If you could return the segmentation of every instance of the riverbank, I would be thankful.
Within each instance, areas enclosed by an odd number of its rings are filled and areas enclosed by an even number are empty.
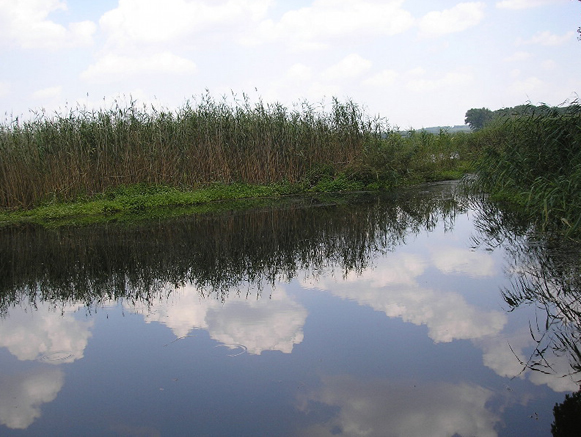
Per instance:
[[[72,202],[51,201],[30,209],[0,210],[0,228],[10,226],[32,224],[48,228],[64,226],[79,226],[99,223],[116,222],[136,222],[145,220],[166,218],[189,214],[218,212],[226,210],[237,210],[275,204],[285,198],[295,196],[314,197],[335,202],[349,194],[386,192],[390,189],[384,185],[372,184],[364,185],[361,181],[349,180],[344,174],[333,177],[322,177],[315,183],[306,180],[301,183],[282,183],[266,185],[253,185],[240,183],[227,185],[218,183],[196,190],[181,190],[170,186],[138,184],[111,189],[102,194]],[[449,180],[458,179],[464,174],[462,168],[434,175],[429,181]],[[400,186],[415,184],[421,181],[401,181]]]

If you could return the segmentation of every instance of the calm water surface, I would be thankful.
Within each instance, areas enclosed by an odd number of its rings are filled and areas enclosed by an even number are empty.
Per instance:
[[[578,359],[571,345],[579,339],[579,248],[536,236],[528,224],[486,203],[461,197],[452,182],[401,191],[392,195],[337,199],[319,198],[298,199],[268,208],[166,220],[154,223],[45,230],[29,227],[0,231],[0,436],[331,436],[550,436],[554,405],[579,388]]]

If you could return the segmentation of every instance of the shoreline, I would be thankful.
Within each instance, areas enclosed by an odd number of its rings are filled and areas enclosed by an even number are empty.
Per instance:
[[[385,194],[399,188],[459,179],[449,177],[428,181],[408,181],[386,188],[381,189],[366,187],[359,183],[341,178],[321,181],[315,186],[307,187],[303,184],[282,183],[267,185],[233,184],[215,184],[209,187],[192,190],[181,190],[173,187],[136,185],[120,187],[107,193],[72,202],[51,202],[28,210],[0,210],[0,229],[29,225],[47,228],[113,223],[129,223],[168,218],[191,214],[215,213],[273,205],[289,198],[313,198],[323,202],[328,198],[335,203],[340,198],[363,195]]]

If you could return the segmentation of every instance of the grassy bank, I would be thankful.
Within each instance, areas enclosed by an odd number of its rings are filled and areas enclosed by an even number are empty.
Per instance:
[[[106,214],[112,211],[136,211],[163,206],[196,205],[214,200],[315,191],[382,190],[405,184],[458,177],[467,169],[470,158],[465,135],[443,132],[435,135],[422,131],[401,134],[393,130],[384,119],[369,116],[355,102],[333,99],[327,110],[304,102],[289,108],[279,104],[251,103],[247,98],[215,101],[208,93],[174,111],[159,110],[152,107],[139,107],[134,101],[125,107],[117,105],[107,110],[73,109],[66,113],[47,116],[42,110],[25,122],[15,119],[0,125],[0,220],[7,222],[32,215],[49,216]]]
[[[545,228],[552,228],[561,230],[572,236],[581,236],[581,107],[576,103],[563,110],[540,113],[536,112],[534,107],[528,112],[500,117],[487,127],[473,134],[470,140],[474,149],[482,151],[475,167],[478,177],[478,188],[490,193],[497,199],[508,201],[517,205],[530,215],[537,218],[537,222]]]

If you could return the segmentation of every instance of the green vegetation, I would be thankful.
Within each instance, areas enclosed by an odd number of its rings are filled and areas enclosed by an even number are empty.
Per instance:
[[[225,99],[216,102],[208,93],[174,112],[145,107],[139,109],[133,101],[125,108],[118,105],[109,110],[90,111],[80,108],[50,117],[41,111],[28,121],[13,120],[0,125],[0,223],[8,223],[94,216],[106,217],[121,213],[136,213],[162,206],[192,206],[218,200],[312,192],[382,190],[411,183],[460,177],[470,166],[465,134],[451,134],[443,130],[437,135],[412,131],[403,135],[393,131],[384,119],[368,117],[357,104],[333,99],[329,110],[317,109],[306,101],[289,109],[279,104],[250,103],[246,97],[231,104]]]
[[[493,111],[487,108],[472,108],[467,111],[465,115],[465,123],[469,126],[472,131],[477,131],[496,121],[504,119],[508,117],[527,116],[542,116],[549,117],[567,114],[575,105],[553,107],[543,104],[536,106],[529,103],[512,107],[503,108]]]
[[[563,108],[533,107],[529,106],[527,110],[516,113],[506,112],[504,116],[498,116],[483,129],[473,134],[469,141],[473,148],[480,151],[480,156],[475,167],[478,177],[476,186],[498,199],[507,200],[518,205],[528,214],[538,218],[538,223],[544,228],[560,229],[571,236],[581,234],[581,106],[576,102]]]

